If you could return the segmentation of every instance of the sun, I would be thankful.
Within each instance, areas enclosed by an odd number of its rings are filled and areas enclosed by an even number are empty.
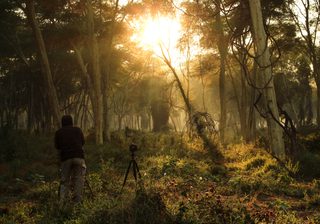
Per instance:
[[[181,36],[181,25],[178,18],[163,16],[159,16],[154,18],[150,17],[138,23],[136,29],[137,31],[135,35],[133,35],[132,39],[137,42],[140,46],[146,50],[151,50],[156,55],[163,58],[162,48],[164,53],[167,58],[170,58],[172,64],[175,65],[180,62],[181,54],[177,46],[179,40]]]

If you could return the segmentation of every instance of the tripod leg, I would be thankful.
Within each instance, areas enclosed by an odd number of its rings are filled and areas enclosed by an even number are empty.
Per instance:
[[[125,185],[128,175],[132,162],[131,160],[128,167],[128,168],[126,172],[124,180],[121,191],[122,191],[122,190]]]
[[[136,163],[133,159],[133,175],[135,179],[136,183],[137,181],[137,172],[136,167]]]
[[[139,178],[141,178],[141,176],[138,165],[136,161],[134,161],[134,165],[135,169],[138,174]]]

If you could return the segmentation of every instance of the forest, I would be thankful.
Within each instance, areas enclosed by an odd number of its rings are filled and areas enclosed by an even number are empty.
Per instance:
[[[21,223],[112,224],[122,223],[131,224],[229,224],[278,223],[317,224],[320,220],[320,0],[75,0],[0,0],[0,219],[0,223],[9,224]],[[82,130],[85,142],[83,146],[86,169],[82,201],[78,205],[70,202],[61,207],[61,164],[56,137],[63,115],[71,115],[74,125]]]

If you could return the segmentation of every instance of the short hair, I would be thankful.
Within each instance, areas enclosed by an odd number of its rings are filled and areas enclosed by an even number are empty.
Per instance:
[[[61,120],[62,127],[67,126],[72,126],[73,124],[73,120],[71,115],[64,115]]]

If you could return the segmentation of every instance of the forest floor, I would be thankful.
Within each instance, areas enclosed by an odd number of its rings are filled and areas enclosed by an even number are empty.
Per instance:
[[[158,134],[145,134],[136,139],[139,149],[136,153],[136,160],[139,166],[142,177],[137,185],[134,180],[131,169],[124,189],[121,193],[121,188],[130,159],[130,153],[128,149],[129,142],[119,134],[114,139],[117,144],[109,144],[98,147],[92,144],[87,144],[85,148],[88,171],[83,204],[74,206],[72,204],[59,209],[58,198],[58,189],[59,185],[57,156],[52,144],[51,137],[24,137],[20,144],[5,146],[22,148],[14,151],[11,162],[0,163],[0,223],[69,223],[86,223],[90,224],[99,223],[135,223],[139,224],[148,223],[156,224],[167,223],[237,223],[320,223],[320,179],[312,179],[306,180],[291,176],[287,169],[296,172],[299,168],[289,163],[286,168],[282,167],[264,150],[253,145],[242,144],[232,145],[221,151],[224,156],[223,162],[215,163],[210,151],[204,149],[199,140],[188,140],[181,136]]]

